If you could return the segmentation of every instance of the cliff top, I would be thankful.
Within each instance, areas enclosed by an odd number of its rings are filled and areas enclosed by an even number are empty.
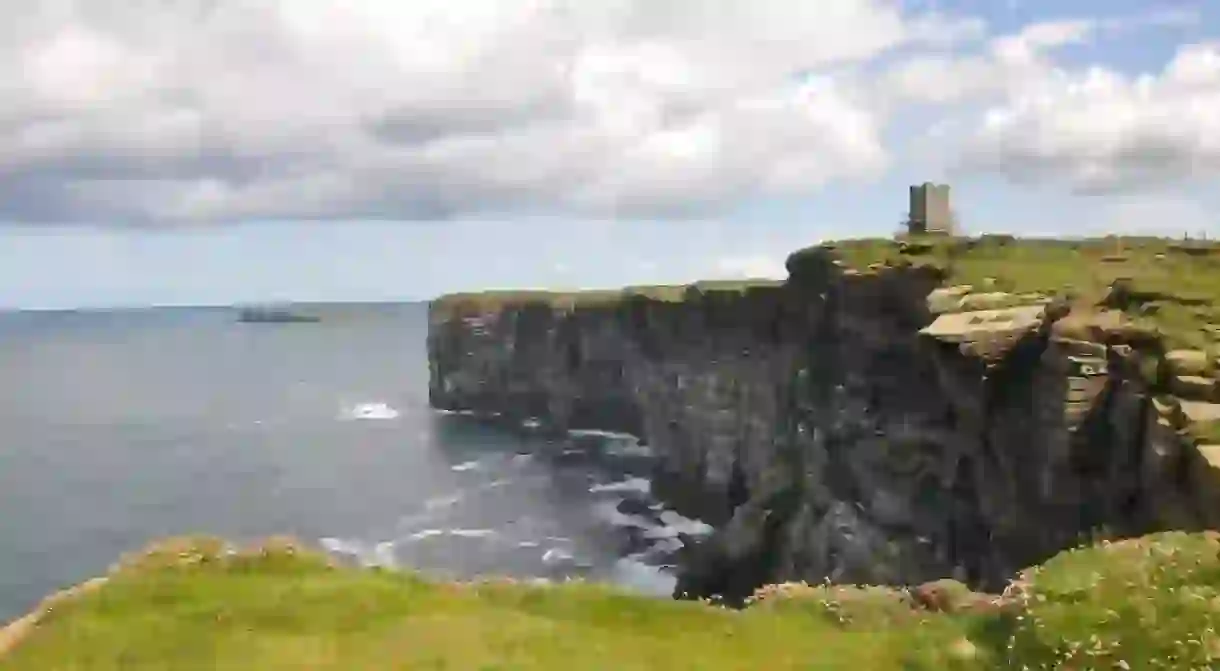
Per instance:
[[[942,286],[966,286],[966,293],[989,295],[987,307],[1004,307],[1025,302],[1035,296],[1058,296],[1070,299],[1077,307],[1118,309],[1138,326],[1156,330],[1168,349],[1215,349],[1220,341],[1220,243],[1140,237],[1071,240],[1021,239],[1003,235],[985,235],[977,238],[863,239],[828,242],[795,252],[788,258],[788,271],[810,262],[835,262],[847,274],[876,274],[890,269],[916,266],[933,267],[942,274]],[[457,293],[440,296],[431,302],[432,317],[439,320],[537,304],[560,309],[615,304],[633,296],[668,302],[681,302],[693,293],[743,293],[753,288],[780,286],[781,280],[753,279],[749,280],[707,280],[684,285],[660,285],[574,291],[514,290]],[[1111,290],[1120,284],[1122,292]]]
[[[948,580],[907,590],[779,585],[764,589],[744,612],[702,604],[624,595],[608,587],[582,583],[534,587],[510,582],[434,583],[408,573],[341,568],[291,542],[276,541],[233,554],[215,539],[181,539],[160,543],[75,592],[43,604],[36,612],[0,631],[0,652],[6,669],[100,671],[120,668],[179,669],[498,669],[793,669],[939,669],[1048,668],[1074,655],[1073,669],[1205,668],[1219,660],[1220,541],[1217,536],[1171,533],[1066,552],[1023,574],[1004,598],[975,594]]]
[[[940,275],[942,288],[929,295],[929,310],[948,315],[924,331],[967,329],[957,324],[940,325],[953,319],[977,321],[993,312],[1012,318],[1013,306],[1060,301],[1069,311],[1055,326],[1058,336],[1084,341],[1105,342],[1121,341],[1134,346],[1149,385],[1164,400],[1164,421],[1190,432],[1201,445],[1220,444],[1220,244],[1206,241],[1179,241],[1157,238],[1116,237],[1078,240],[1018,239],[1008,236],[987,235],[976,238],[927,237],[914,239],[866,239],[825,243],[793,253],[787,263],[790,273],[800,274],[805,267],[823,268],[829,262],[845,274],[874,275],[917,266],[933,268]]]
[[[687,284],[663,285],[642,285],[611,289],[596,289],[565,291],[533,290],[498,290],[452,293],[435,298],[430,303],[430,313],[433,319],[441,320],[461,316],[471,316],[511,308],[542,304],[553,308],[570,310],[579,307],[617,304],[628,298],[637,297],[666,302],[680,302],[687,299],[689,292],[738,294],[757,287],[775,287],[783,284],[782,280],[760,278],[737,280],[705,280]]]
[[[1045,312],[1035,306],[1058,306],[1054,330],[1060,338],[1095,343],[1122,343],[1136,350],[1135,360],[1153,392],[1164,399],[1164,421],[1193,435],[1202,446],[1220,444],[1220,243],[1140,237],[1068,240],[1020,239],[1004,235],[985,235],[974,238],[936,236],[890,239],[861,239],[827,242],[792,253],[786,263],[792,283],[825,281],[829,277],[870,277],[922,268],[932,290],[927,297],[928,310],[936,319],[923,330],[924,335],[961,345],[977,356],[997,360],[1026,333],[1042,323]],[[677,303],[698,295],[746,296],[753,290],[769,291],[785,283],[773,280],[744,280],[573,292],[515,291],[451,294],[432,301],[431,317],[439,321],[535,304],[565,311],[580,307],[613,306],[631,297]]]
[[[1118,310],[1138,325],[1156,330],[1169,348],[1210,349],[1220,343],[1220,243],[1131,237],[1073,240],[1021,239],[1000,235],[986,235],[976,238],[865,239],[830,242],[798,251],[789,256],[788,269],[829,255],[847,272],[868,274],[917,265],[934,267],[942,273],[942,285],[966,287],[966,293],[1005,295],[1016,298],[1035,295],[1064,297],[1079,311]]]

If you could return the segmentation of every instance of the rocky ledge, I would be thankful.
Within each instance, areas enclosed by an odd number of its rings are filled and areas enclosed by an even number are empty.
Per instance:
[[[539,421],[555,430],[591,428],[634,433],[658,455],[653,490],[684,514],[711,522],[718,532],[685,555],[676,596],[742,599],[760,585],[790,581],[914,585],[952,576],[982,590],[997,591],[1019,567],[1035,564],[1091,535],[1132,536],[1156,530],[1215,528],[1220,520],[1220,398],[1216,346],[1220,325],[1220,247],[1153,240],[1054,242],[991,236],[976,239],[874,240],[822,245],[792,254],[786,282],[717,283],[580,293],[491,293],[444,296],[430,305],[430,402],[436,407]]]

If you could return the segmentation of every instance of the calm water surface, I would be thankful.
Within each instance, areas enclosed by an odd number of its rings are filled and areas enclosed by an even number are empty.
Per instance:
[[[692,531],[691,524],[652,504],[652,518],[618,511],[625,496],[648,511],[630,439],[579,436],[557,444],[483,425],[471,418],[435,412],[427,407],[426,308],[422,305],[329,307],[317,324],[239,324],[228,309],[180,309],[71,313],[0,313],[0,618],[10,619],[56,588],[99,574],[121,554],[157,537],[192,531],[241,539],[287,532],[357,561],[464,575],[492,573],[555,579],[579,574],[661,594],[672,589],[663,565],[678,530]]]

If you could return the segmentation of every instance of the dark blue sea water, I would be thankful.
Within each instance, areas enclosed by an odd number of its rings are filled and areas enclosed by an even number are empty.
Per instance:
[[[682,520],[653,504],[651,518],[619,512],[620,502],[646,489],[639,458],[627,437],[574,437],[557,443],[487,425],[473,418],[436,412],[427,406],[426,307],[418,304],[320,307],[322,322],[311,324],[241,324],[230,310],[212,308],[109,311],[0,313],[0,620],[19,614],[50,591],[101,573],[121,554],[163,535],[199,532],[243,539],[275,534],[293,534],[360,563],[412,567],[447,575],[495,574],[554,579],[578,575],[666,595],[673,582],[660,568]]]

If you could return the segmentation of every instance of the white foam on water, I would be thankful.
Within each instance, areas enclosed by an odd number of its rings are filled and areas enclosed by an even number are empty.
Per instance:
[[[319,540],[320,545],[329,553],[352,556],[357,556],[361,553],[363,548],[359,542],[332,537],[326,537]]]
[[[636,528],[647,531],[656,528],[656,524],[650,520],[639,516],[625,514],[617,509],[619,500],[601,501],[594,505],[594,515],[611,526]]]
[[[370,558],[374,563],[371,565],[387,568],[398,568],[398,563],[395,551],[395,544],[388,541],[386,542],[380,542],[375,545],[371,554]]]
[[[628,433],[589,429],[574,429],[568,431],[568,435],[575,437],[591,437],[622,441],[626,442],[631,441],[638,441],[637,437]]]
[[[574,556],[566,550],[561,548],[550,548],[544,552],[541,558],[543,563],[548,566],[552,566],[569,563],[574,560]]]
[[[626,457],[637,457],[646,458],[655,456],[654,452],[649,446],[639,443],[638,439],[633,439],[629,441],[625,440],[616,442],[606,447],[605,452],[611,456]]]
[[[429,528],[416,531],[402,538],[401,541],[406,542],[414,542],[444,536],[473,539],[476,538],[488,538],[496,535],[495,530],[483,528]]]
[[[604,439],[607,443],[603,448],[603,452],[611,456],[630,457],[651,457],[655,455],[651,448],[641,443],[638,437],[628,433],[597,430],[577,429],[568,431],[568,435],[577,438],[587,437]]]
[[[372,545],[355,540],[327,537],[319,540],[320,545],[331,554],[342,555],[355,559],[363,567],[397,568],[398,564],[395,554],[395,543],[391,541],[380,542]]]
[[[670,510],[664,510],[659,513],[659,517],[661,521],[667,528],[674,529],[678,533],[694,536],[705,536],[710,534],[715,530],[712,526],[702,521],[685,517],[674,511]]]
[[[454,472],[463,472],[478,469],[482,464],[476,460],[472,460],[457,464],[450,467],[450,470]]]
[[[494,536],[496,532],[492,529],[451,529],[447,531],[448,535],[465,538],[484,538]]]
[[[433,511],[445,508],[449,508],[455,506],[463,500],[463,495],[461,492],[453,494],[433,497],[428,499],[424,502],[424,509],[428,511]]]
[[[418,541],[433,537],[444,535],[445,529],[430,528],[414,532],[405,538],[406,541]]]
[[[517,547],[524,548],[535,548],[540,547],[540,543],[536,541],[522,541],[517,543]]]
[[[588,489],[590,493],[613,493],[636,492],[645,495],[650,495],[651,491],[651,483],[647,478],[633,477],[617,482],[594,485]]]
[[[340,415],[340,419],[347,420],[390,420],[398,418],[400,414],[398,410],[383,402],[368,402],[356,404],[343,410]]]
[[[614,583],[643,593],[661,596],[671,596],[676,585],[676,577],[656,567],[649,565],[632,556],[616,561],[611,570],[611,576]]]
[[[650,553],[670,554],[678,552],[684,547],[684,543],[676,537],[658,539],[649,549]]]

